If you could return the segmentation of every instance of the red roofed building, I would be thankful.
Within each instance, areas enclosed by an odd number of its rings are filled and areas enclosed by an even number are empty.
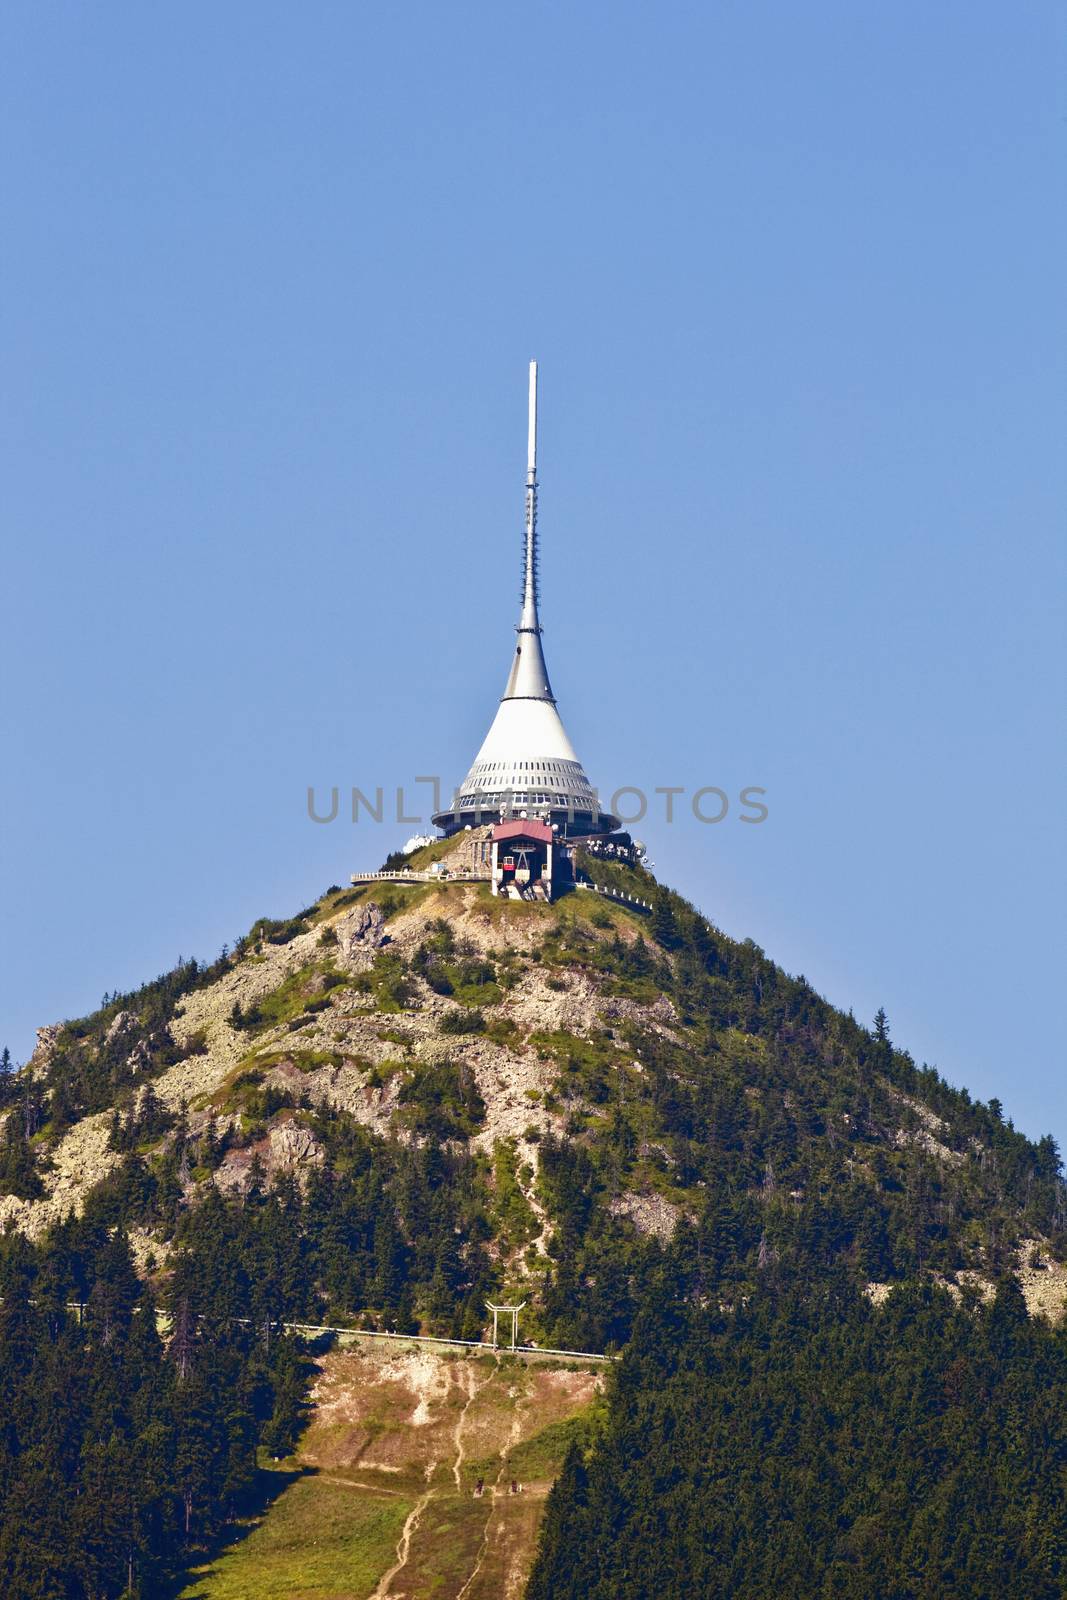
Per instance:
[[[491,880],[495,893],[506,897],[550,900],[561,881],[571,878],[571,854],[551,826],[533,819],[516,819],[493,826],[491,837]]]

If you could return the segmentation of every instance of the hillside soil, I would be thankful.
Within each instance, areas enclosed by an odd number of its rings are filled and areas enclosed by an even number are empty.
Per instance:
[[[217,1556],[197,1569],[181,1600],[461,1600],[519,1600],[529,1574],[546,1497],[571,1437],[595,1404],[603,1381],[601,1373],[508,1357],[444,1355],[413,1347],[409,1350],[334,1351],[318,1359],[309,1424],[294,1457],[266,1465],[280,1482],[268,1514],[244,1523]]]

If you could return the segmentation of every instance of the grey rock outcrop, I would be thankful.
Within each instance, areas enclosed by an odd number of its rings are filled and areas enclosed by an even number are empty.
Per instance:
[[[108,1028],[105,1038],[105,1043],[109,1044],[137,1029],[139,1021],[135,1013],[127,1010],[121,1010],[116,1015]]]
[[[295,1122],[285,1122],[271,1126],[269,1133],[268,1170],[272,1174],[280,1170],[296,1170],[308,1164],[322,1162],[324,1153],[322,1147],[308,1128]]]
[[[355,907],[336,926],[339,956],[343,965],[350,971],[363,970],[372,963],[375,953],[386,941],[385,920],[379,904],[372,902],[365,905]]]
[[[35,1067],[41,1068],[46,1066],[54,1054],[59,1037],[63,1030],[64,1023],[54,1023],[36,1029],[36,1044],[29,1063]]]

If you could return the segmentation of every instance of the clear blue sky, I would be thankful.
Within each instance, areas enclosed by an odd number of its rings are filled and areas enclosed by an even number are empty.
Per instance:
[[[1037,1133],[1067,1134],[1063,1064],[1064,312],[1064,28],[1052,3],[612,4],[573,5],[9,4],[0,18],[3,275],[3,829],[0,1039],[23,1059],[35,1025],[82,1012],[188,954],[210,957],[261,914],[285,914],[382,856],[411,830],[308,822],[304,791],[464,773],[503,687],[517,605],[527,359],[543,368],[542,522],[545,646],[563,717],[597,783],[765,785],[771,816],[764,826],[643,823],[660,875],[865,1021],[884,1003],[897,1041]]]

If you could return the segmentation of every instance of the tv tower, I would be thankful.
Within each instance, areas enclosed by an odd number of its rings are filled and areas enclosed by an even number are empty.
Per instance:
[[[570,836],[609,833],[618,827],[617,819],[600,810],[598,800],[564,728],[553,695],[544,656],[539,611],[537,486],[538,366],[533,360],[529,369],[529,410],[522,597],[516,644],[504,693],[488,733],[450,808],[435,815],[432,822],[448,835],[468,826],[521,816],[545,820]]]

